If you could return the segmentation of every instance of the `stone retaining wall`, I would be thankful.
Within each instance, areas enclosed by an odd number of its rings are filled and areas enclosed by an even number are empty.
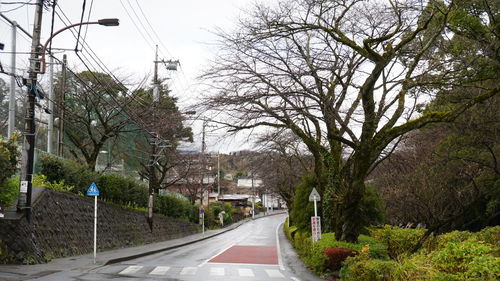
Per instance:
[[[93,198],[76,196],[72,194],[56,192],[51,190],[45,190],[33,205],[31,224],[24,217],[19,220],[0,220],[0,263],[38,263],[45,262],[53,258],[91,253],[93,249],[93,230],[94,202]],[[98,210],[97,247],[98,251],[132,246],[172,239],[192,234],[199,231],[199,227],[191,223],[163,216],[154,216],[153,232],[151,231],[144,212],[129,210],[113,205],[98,201]]]

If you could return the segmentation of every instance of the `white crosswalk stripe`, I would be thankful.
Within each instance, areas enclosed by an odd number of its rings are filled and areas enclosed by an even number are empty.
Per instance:
[[[210,268],[210,275],[213,276],[224,276],[225,274],[225,270],[224,268],[214,267],[212,268]]]
[[[247,269],[239,268],[238,270],[239,276],[244,277],[253,277],[255,276],[252,270],[251,269]]]
[[[198,268],[196,267],[185,267],[181,270],[180,275],[195,275],[197,271]]]
[[[283,272],[278,269],[270,269],[260,268],[262,269],[248,268],[230,267],[212,266],[205,269],[197,267],[183,267],[161,266],[146,266],[132,265],[125,268],[120,269],[119,275],[128,275],[132,274],[136,275],[138,274],[154,276],[173,276],[177,275],[186,276],[206,275],[215,276],[228,276],[226,277],[234,276],[255,278],[256,274],[258,276],[264,273],[270,278],[280,278],[285,279],[285,272]],[[294,281],[298,281],[300,280],[294,277],[289,277]],[[247,280],[253,280],[252,278]]]
[[[158,266],[154,268],[155,269],[148,274],[155,275],[164,275],[169,271],[170,267],[166,266]]]
[[[121,274],[131,274],[135,273],[140,270],[140,269],[144,267],[142,266],[130,266],[120,272],[118,273]]]
[[[271,269],[267,269],[265,270],[269,277],[274,278],[284,278],[285,276],[278,270]]]

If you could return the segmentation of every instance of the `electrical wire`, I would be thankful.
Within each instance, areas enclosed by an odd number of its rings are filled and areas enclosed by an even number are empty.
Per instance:
[[[173,57],[166,46],[165,46],[160,38],[153,27],[152,26],[148,18],[144,12],[141,6],[138,1],[139,0],[135,0],[140,12],[146,21],[146,22],[152,31],[158,41],[162,47],[170,57]]]
[[[119,80],[112,72],[112,71],[108,69],[106,65],[102,61],[93,50],[86,42],[87,41],[82,41],[82,51],[88,51],[90,57],[94,62],[101,70],[103,72],[109,75],[116,81],[123,85],[124,83]],[[68,22],[69,20],[67,16],[64,13],[61,8],[60,10],[61,12]],[[66,24],[60,15],[58,15],[62,22]],[[76,34],[75,36],[73,29],[71,31],[75,37],[76,39]],[[98,68],[93,65],[93,63],[92,62],[92,66],[96,69]],[[145,101],[140,102],[144,105]],[[91,69],[88,70],[91,71]]]
[[[133,18],[132,17],[128,10],[123,3],[122,0],[120,0],[120,3],[125,11],[127,15],[134,25],[141,36],[149,46],[150,47],[152,52],[156,51],[155,50],[154,46],[154,42],[151,44],[140,29]]]
[[[0,2],[0,4],[21,4],[20,6],[10,9],[11,10],[0,11],[0,13],[6,13],[17,10],[27,5],[38,5],[35,3],[29,3],[33,1],[31,0],[24,2]]]
[[[96,64],[98,65],[102,72],[106,73],[107,74],[111,76],[114,80],[123,85],[124,83],[121,82],[106,66],[95,53],[91,47],[84,41],[82,41],[82,51],[88,51],[90,57],[94,62]],[[61,9],[60,10],[64,17],[68,20],[67,16],[64,13]],[[58,14],[58,16],[63,23],[65,23],[61,16],[61,15]],[[71,31],[75,37],[76,39],[76,34],[75,36],[73,29]],[[93,63],[91,63],[94,68],[98,68],[93,65]],[[144,101],[140,102],[144,105]],[[93,71],[89,68],[88,69],[89,71]],[[81,53],[82,56],[85,53]],[[107,85],[110,86],[112,85]],[[139,102],[141,101],[136,101]]]
[[[78,34],[76,42],[75,51],[76,52],[78,52],[78,48],[80,36],[81,31],[82,27],[82,25],[80,25],[78,29]],[[80,22],[81,23],[83,23],[83,20],[85,12],[86,4],[86,0],[83,0],[82,9],[81,17]]]
[[[89,50],[90,57],[94,60],[97,65],[103,69],[108,70],[104,72],[111,75],[110,76],[114,78],[114,80],[123,85],[107,68],[84,40],[82,40],[82,49]],[[147,128],[146,124],[140,119],[135,117],[129,113],[123,108],[123,104],[116,100],[115,95],[110,95],[119,108],[124,111],[126,115],[130,117],[131,121],[132,121],[137,125],[146,132],[151,135],[151,134]],[[105,88],[109,88],[110,84],[106,85],[96,76],[93,72],[91,68],[85,61],[80,54],[76,53],[80,60],[88,70],[91,75]],[[89,87],[90,92],[95,95],[98,95],[98,93],[95,93],[93,89]],[[59,13],[57,13],[58,17],[64,22],[64,21]],[[77,74],[72,73],[75,77],[79,78]],[[60,7],[58,7],[60,11],[64,14],[64,13]],[[77,41],[79,38],[77,35]],[[67,18],[68,17],[64,15]]]
[[[87,22],[91,21],[90,20],[90,18],[92,11],[94,0],[91,0],[91,1],[88,14],[87,18]],[[84,41],[86,38],[89,26],[87,24],[85,27],[85,33],[83,39]]]
[[[129,12],[127,7],[123,4],[122,0],[120,0],[122,6],[134,25],[148,45],[152,48],[155,44],[155,40],[151,34],[145,26],[142,19],[136,12],[136,9],[132,5],[129,0],[126,0],[132,12],[135,16],[136,20],[134,20]],[[168,50],[163,43],[154,29],[151,25],[147,17],[138,2],[136,1],[138,7],[143,17],[150,28],[153,34],[155,34],[157,40],[164,49],[169,56],[172,57],[171,53]],[[171,83],[172,88],[177,92],[180,92],[179,88],[175,82],[172,78],[173,83]],[[136,23],[137,21],[145,32],[148,38],[144,34]],[[166,57],[161,48],[160,49],[160,56]]]
[[[52,10],[51,19],[51,26],[50,37],[48,38],[52,38],[54,30],[54,28],[55,12],[57,4],[57,0],[53,0]],[[49,49],[48,51],[50,55],[52,52],[52,39],[49,44]]]

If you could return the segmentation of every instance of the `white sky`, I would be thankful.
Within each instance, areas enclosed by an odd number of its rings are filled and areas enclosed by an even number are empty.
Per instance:
[[[195,78],[213,56],[215,49],[211,44],[216,38],[211,32],[218,26],[226,30],[233,29],[237,19],[245,9],[250,9],[257,0],[183,0],[177,1],[161,0],[87,0],[84,21],[105,18],[120,18],[120,27],[107,27],[96,25],[90,25],[84,38],[86,27],[82,28],[82,36],[104,64],[118,77],[136,82],[146,77],[150,78],[153,70],[154,45],[158,43],[160,50],[159,59],[169,59],[180,60],[181,66],[177,72],[168,72],[160,66],[160,77],[171,77],[170,84],[173,94],[179,98],[181,107],[191,104],[200,93]],[[31,34],[33,27],[34,5],[4,4],[8,2],[22,2],[26,0],[1,0],[0,11],[10,19],[15,21]],[[250,148],[250,145],[238,140],[244,138],[224,138],[213,133],[207,135],[207,148],[210,152],[219,150],[224,152]],[[5,44],[5,49],[0,52],[0,61],[6,70],[10,71],[11,32],[10,25],[0,18],[0,42]],[[59,0],[58,4],[71,23],[80,22],[83,0]],[[76,41],[70,31],[65,31],[53,39],[53,47],[74,49]],[[42,19],[43,24],[41,42],[44,43],[50,35],[51,10],[45,10]],[[75,55],[73,51],[66,51],[70,68],[76,71],[84,70],[84,66]],[[25,35],[17,34],[17,52],[29,52],[30,42]],[[27,75],[28,55],[17,55],[17,73]],[[200,147],[201,127],[198,123],[194,127],[197,148]],[[56,15],[54,25],[55,32],[66,25]],[[42,84],[49,79],[46,75],[41,75]],[[0,76],[8,83],[8,76]],[[92,4],[90,19],[88,13]],[[62,58],[62,52],[55,57]],[[276,2],[276,0],[268,0],[265,2]],[[27,1],[33,3],[37,0]],[[61,14],[60,10],[55,10]]]

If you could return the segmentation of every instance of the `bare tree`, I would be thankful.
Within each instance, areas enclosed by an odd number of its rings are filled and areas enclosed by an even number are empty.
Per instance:
[[[65,134],[69,142],[66,143],[66,147],[73,156],[78,159],[82,158],[91,170],[95,170],[96,163],[99,153],[107,142],[128,131],[138,129],[129,127],[132,117],[127,114],[125,107],[133,100],[126,99],[123,93],[127,91],[126,87],[112,79],[108,74],[85,71],[77,74],[75,73],[67,78],[65,91],[65,100],[64,104],[65,110]],[[60,86],[55,88],[60,90]]]
[[[464,61],[447,55],[444,50],[453,37],[446,28],[448,17],[455,7],[438,1],[409,0],[405,1],[317,0],[295,0],[281,2],[273,8],[258,5],[249,17],[240,21],[237,31],[230,33],[220,31],[220,54],[203,77],[213,85],[212,92],[203,103],[212,110],[220,123],[235,131],[263,127],[287,129],[299,137],[314,157],[314,169],[320,184],[319,188],[323,198],[324,230],[334,232],[339,240],[356,241],[363,226],[363,199],[366,190],[365,179],[383,158],[382,154],[393,149],[399,138],[408,132],[434,122],[451,121],[468,108],[498,93],[498,85],[461,102],[452,108],[416,114],[420,104],[433,97],[437,88],[447,88],[468,83],[472,77],[464,71],[475,61]]]
[[[313,164],[312,158],[305,150],[300,140],[294,135],[289,132],[280,130],[277,130],[260,137],[258,144],[261,148],[261,152],[251,163],[252,168],[259,176],[263,183],[261,188],[264,188],[267,193],[279,195],[286,203],[290,212],[296,187],[300,182],[303,176],[312,172]]]
[[[185,117],[179,109],[177,105],[177,99],[169,94],[171,92],[162,84],[160,84],[159,91],[159,101],[153,108],[152,103],[152,89],[139,89],[134,92],[132,98],[136,101],[130,107],[130,111],[133,115],[141,119],[140,128],[124,136],[124,142],[127,158],[132,162],[138,164],[138,168],[140,177],[152,182],[153,192],[158,193],[159,188],[165,188],[175,183],[183,177],[183,173],[177,174],[173,177],[171,171],[178,166],[186,166],[185,162],[190,163],[190,160],[180,154],[177,148],[180,141],[192,141],[192,132],[190,127],[186,127],[183,123]],[[151,147],[155,141],[155,160],[151,162]],[[155,170],[150,170],[151,164]]]
[[[200,153],[186,153],[182,155],[183,161],[176,168],[178,180],[179,193],[185,194],[193,205],[196,200],[200,199],[200,204],[203,204],[204,195],[210,188],[210,184],[207,179],[210,171],[207,168],[207,163],[205,155]]]

